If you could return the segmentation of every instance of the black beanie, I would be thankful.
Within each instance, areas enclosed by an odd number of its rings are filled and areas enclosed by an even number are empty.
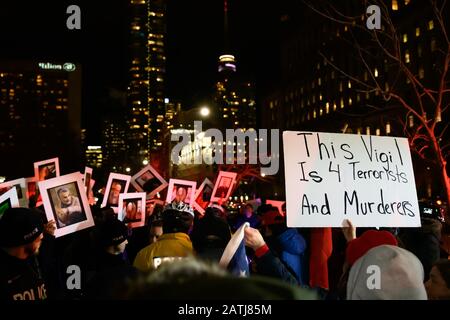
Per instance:
[[[44,225],[40,214],[33,210],[26,208],[8,208],[4,213],[0,220],[0,247],[17,247],[31,243],[44,231]]]
[[[101,243],[104,247],[118,245],[127,240],[128,234],[128,230],[125,224],[117,219],[108,219],[99,227],[99,235]]]

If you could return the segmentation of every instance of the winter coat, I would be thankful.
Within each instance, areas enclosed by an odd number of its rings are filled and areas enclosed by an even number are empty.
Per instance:
[[[133,264],[139,271],[148,271],[154,269],[154,258],[159,257],[186,257],[193,254],[193,248],[192,243],[188,235],[180,232],[181,233],[173,233],[163,234],[158,240],[158,241],[144,248],[138,252]]]

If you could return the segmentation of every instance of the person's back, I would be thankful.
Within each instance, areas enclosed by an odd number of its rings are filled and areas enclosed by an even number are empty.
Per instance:
[[[155,258],[174,257],[186,257],[193,254],[193,247],[190,239],[188,233],[192,225],[193,217],[193,210],[187,206],[185,211],[170,208],[164,211],[162,215],[163,221],[163,235],[154,243],[146,247],[139,252],[136,257],[133,265],[138,269],[142,271],[147,271],[155,268]]]

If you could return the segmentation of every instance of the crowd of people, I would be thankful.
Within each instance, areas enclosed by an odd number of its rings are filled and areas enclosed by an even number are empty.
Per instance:
[[[450,261],[446,252],[442,252],[439,245],[441,222],[424,220],[420,229],[383,229],[355,228],[349,220],[342,229],[322,228],[287,228],[285,214],[271,205],[261,205],[256,209],[250,204],[244,205],[238,215],[231,215],[224,206],[212,203],[201,216],[187,204],[175,201],[148,217],[145,226],[131,229],[123,222],[118,220],[114,210],[108,207],[92,206],[96,226],[58,238],[54,237],[55,221],[47,221],[42,208],[8,208],[0,220],[0,300],[77,299],[313,299],[336,300],[395,299],[421,300],[432,299],[450,299]],[[238,277],[217,264],[232,236],[245,222],[250,225],[243,230],[250,276]]]

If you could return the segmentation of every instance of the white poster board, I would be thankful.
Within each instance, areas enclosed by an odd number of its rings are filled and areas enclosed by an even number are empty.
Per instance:
[[[420,217],[414,175],[408,142],[406,138],[360,135],[285,131],[283,135],[285,170],[287,223],[289,227],[342,227],[344,219],[349,219],[357,227],[420,227]]]

